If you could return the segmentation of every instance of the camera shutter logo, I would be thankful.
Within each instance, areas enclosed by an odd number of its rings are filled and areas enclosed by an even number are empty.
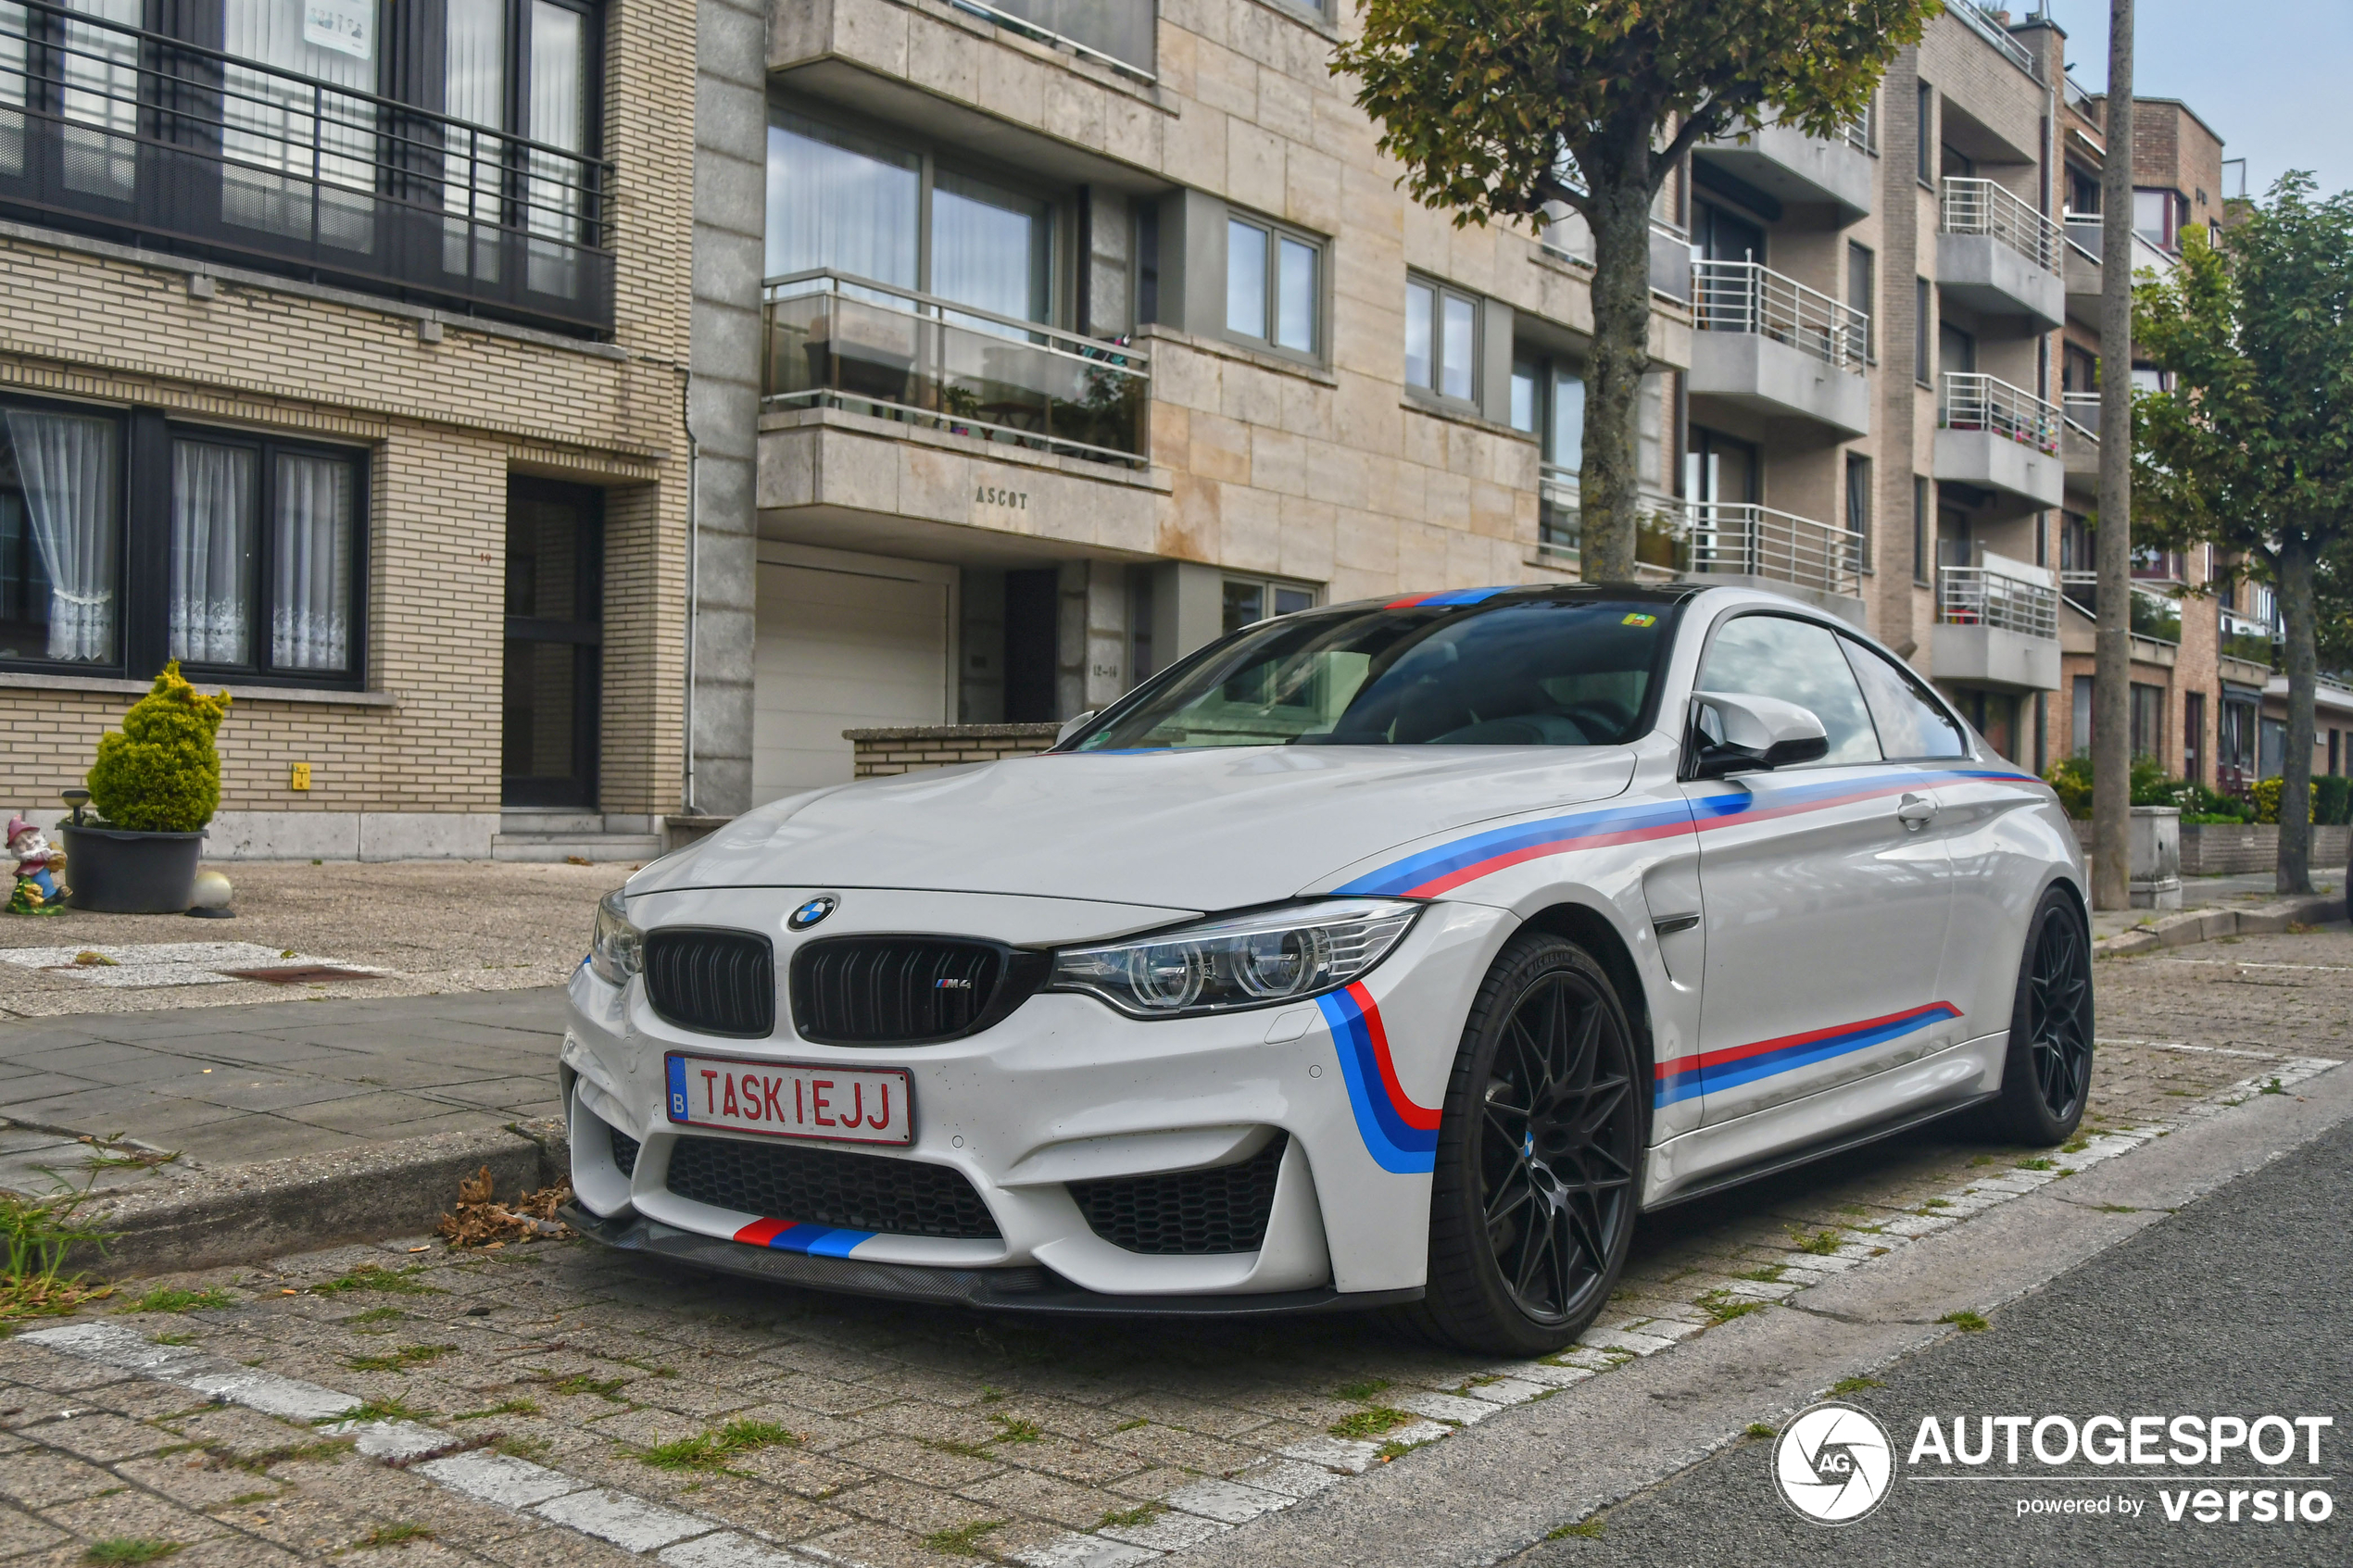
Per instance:
[[[1782,1497],[1800,1513],[1819,1524],[1838,1526],[1862,1518],[1877,1509],[1891,1487],[1894,1469],[1893,1447],[1884,1428],[1867,1412],[1847,1405],[1824,1402],[1802,1411],[1783,1428],[1773,1448],[1774,1478]]]

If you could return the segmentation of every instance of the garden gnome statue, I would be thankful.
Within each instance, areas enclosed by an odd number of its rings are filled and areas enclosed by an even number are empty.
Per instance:
[[[6,827],[6,847],[14,867],[15,885],[7,909],[10,913],[41,914],[62,913],[70,890],[57,879],[55,869],[64,856],[48,843],[36,825],[19,817],[12,816]]]

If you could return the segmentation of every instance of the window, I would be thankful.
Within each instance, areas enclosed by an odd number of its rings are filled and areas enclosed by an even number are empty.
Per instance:
[[[2097,356],[2085,349],[2070,344],[2063,347],[2062,361],[2062,393],[2089,394],[2097,391]]]
[[[1960,728],[1914,671],[1850,639],[1840,640],[1865,696],[1883,753],[1892,761],[1967,756],[1968,746]]]
[[[1308,585],[1285,582],[1227,577],[1223,583],[1222,631],[1230,633],[1271,617],[1290,615],[1314,607],[1316,590]]]
[[[2101,182],[2098,173],[2070,163],[2066,169],[2067,210],[2070,213],[2082,216],[2096,216],[2100,211]]]
[[[1755,695],[1794,703],[1817,714],[1830,738],[1825,766],[1879,760],[1882,753],[1860,688],[1840,648],[1843,639],[1819,624],[1770,614],[1751,614],[1735,617],[1717,629],[1702,659],[1694,691]]]
[[[2184,764],[2183,776],[2188,783],[2202,784],[2205,781],[2205,730],[2206,697],[2204,693],[2187,693],[2184,701]],[[2337,731],[2331,730],[2331,774],[2337,772]]]
[[[355,684],[360,674],[366,459],[354,451],[137,417],[139,446],[157,460],[129,461],[134,422],[106,409],[8,399],[0,405],[0,660],[18,666],[118,671],[144,679],[170,659],[205,671],[308,684]],[[154,563],[144,574],[126,571],[132,562]]]
[[[2130,746],[2132,756],[2162,759],[2164,751],[2165,689],[2161,686],[2133,682],[2130,690]]]
[[[1917,177],[1921,184],[1933,186],[1935,173],[1934,152],[1938,144],[1935,130],[1934,90],[1925,82],[1917,84],[1917,121],[1916,125]]]
[[[1319,348],[1317,320],[1320,295],[1321,243],[1269,223],[1228,217],[1227,254],[1227,327],[1229,333],[1302,355],[1314,355]]]
[[[1478,300],[1435,282],[1409,277],[1406,287],[1404,377],[1407,384],[1453,400],[1466,402],[1476,400],[1479,307]]]
[[[1858,564],[1865,572],[1874,569],[1873,533],[1871,526],[1871,463],[1867,457],[1850,453],[1846,458],[1844,504],[1846,526],[1855,537]]]
[[[1967,179],[1975,177],[1975,164],[1973,159],[1949,144],[1943,144],[1940,148],[1939,169],[1943,177]]]
[[[1931,583],[1930,495],[1930,480],[1917,475],[1914,482],[1914,502],[1912,524],[1912,541],[1913,572],[1916,584],[1926,586]]]
[[[1864,347],[1866,358],[1875,362],[1877,309],[1875,285],[1875,257],[1872,251],[1860,244],[1849,242],[1847,257],[1847,305],[1866,317]]]
[[[2183,204],[2178,193],[2170,190],[2135,189],[2133,194],[2133,220],[2135,232],[2152,245],[2169,251],[2178,248]]]
[[[1933,368],[1931,348],[1933,316],[1931,283],[1926,279],[1916,279],[1915,304],[1915,381],[1921,387],[1933,387]]]
[[[1513,364],[1510,391],[1510,422],[1513,429],[1529,434],[1538,434],[1541,366],[1535,362],[1516,358]]]

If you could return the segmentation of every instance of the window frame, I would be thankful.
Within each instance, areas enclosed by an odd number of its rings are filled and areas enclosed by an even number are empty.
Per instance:
[[[1323,585],[1300,580],[1267,574],[1225,571],[1220,573],[1220,610],[1221,638],[1284,614],[1297,613],[1322,608]],[[1256,619],[1232,627],[1224,627],[1224,612],[1227,590],[1233,585],[1248,585],[1259,589],[1261,612]],[[1299,610],[1277,611],[1271,608],[1274,595],[1284,590],[1306,593],[1310,602]]]
[[[1931,513],[1932,508],[1929,479],[1916,474],[1914,478],[1913,536],[1913,580],[1916,587],[1933,587],[1931,532]]]
[[[1850,450],[1845,455],[1843,476],[1843,508],[1849,527],[1858,537],[1858,570],[1865,574],[1875,574],[1874,514],[1872,486],[1873,463],[1868,455]],[[1859,526],[1856,518],[1858,496],[1860,515]]]
[[[1876,295],[1878,282],[1876,251],[1851,238],[1847,244],[1847,305],[1865,316],[1865,362],[1875,367],[1879,318]],[[1852,297],[1858,293],[1858,270],[1861,298]]]
[[[1221,275],[1229,269],[1233,226],[1252,227],[1265,234],[1265,287],[1260,299],[1262,336],[1239,331],[1232,325],[1231,278],[1222,278],[1217,320],[1219,334],[1229,341],[1301,363],[1321,365],[1327,361],[1329,345],[1330,241],[1326,237],[1241,207],[1227,204],[1218,254]],[[1281,245],[1285,239],[1306,246],[1314,256],[1315,270],[1310,305],[1309,335],[1311,346],[1306,351],[1280,344],[1276,335],[1280,330],[1279,311]]]
[[[1933,288],[1930,280],[1916,276],[1915,299],[1915,328],[1914,342],[1916,387],[1934,392],[1935,387],[1933,360],[1934,336]]]
[[[1417,288],[1428,291],[1430,299],[1430,383],[1416,383],[1407,370],[1403,383],[1409,393],[1458,411],[1478,411],[1482,376],[1487,301],[1484,296],[1446,282],[1430,275],[1409,270],[1406,276],[1409,326],[1411,293]],[[1441,389],[1447,373],[1449,338],[1444,325],[1448,301],[1466,303],[1470,307],[1468,372],[1469,392],[1461,397]],[[1539,385],[1537,401],[1541,406],[1542,388]]]
[[[114,655],[108,661],[82,663],[23,658],[0,659],[0,673],[147,681],[169,664],[169,583],[173,506],[172,445],[180,438],[247,449],[255,453],[255,554],[248,584],[251,662],[243,665],[182,660],[192,678],[241,685],[333,691],[368,689],[374,448],[262,428],[172,418],[164,408],[21,395],[0,392],[0,405],[112,419],[120,433],[115,594],[120,609]],[[270,575],[278,545],[271,503],[277,483],[274,458],[282,452],[345,462],[351,470],[352,522],[348,670],[321,671],[273,668],[268,660]]]
[[[1916,176],[1919,185],[1931,190],[1936,189],[1937,152],[1941,147],[1941,139],[1934,134],[1936,116],[1936,90],[1927,82],[1916,79]]]
[[[1847,660],[1843,645],[1849,635],[1822,619],[1777,608],[1740,607],[1719,617],[1708,629],[1692,667],[1691,699],[1709,689],[1700,683],[1716,642],[1731,626],[1744,620],[1768,617],[1814,628],[1828,634],[1856,691],[1856,697],[1869,728],[1874,750],[1881,754],[1872,759],[1843,760],[1827,759],[1769,770],[1776,774],[1866,766],[1886,760],[1875,717],[1870,711],[1868,696]],[[1678,779],[1692,783],[1697,750],[1692,740],[1697,730],[1688,710],[1682,725],[1681,754],[1678,765]],[[1769,697],[1769,693],[1743,694]]]

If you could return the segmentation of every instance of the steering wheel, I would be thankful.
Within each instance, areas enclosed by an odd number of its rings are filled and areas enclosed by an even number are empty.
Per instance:
[[[1577,704],[1566,709],[1566,715],[1590,734],[1603,737],[1597,744],[1617,744],[1623,741],[1635,721],[1634,711],[1614,699],[1599,698]]]

